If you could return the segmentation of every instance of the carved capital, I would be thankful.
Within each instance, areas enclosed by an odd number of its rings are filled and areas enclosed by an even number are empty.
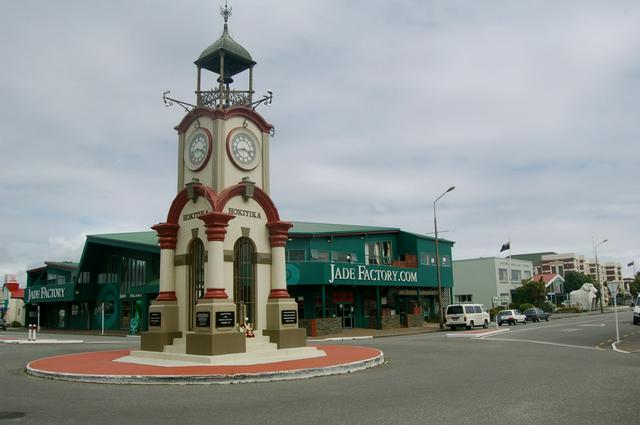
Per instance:
[[[288,238],[289,229],[294,226],[291,222],[278,221],[274,221],[266,224],[269,230],[270,235],[269,238],[272,247],[285,247],[287,242]]]
[[[151,227],[151,228],[157,232],[161,249],[175,249],[177,241],[177,234],[179,227],[179,225],[171,223],[159,223]]]

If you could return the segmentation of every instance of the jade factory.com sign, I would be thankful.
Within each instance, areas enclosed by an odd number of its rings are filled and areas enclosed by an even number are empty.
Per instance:
[[[330,264],[330,270],[328,283],[338,283],[342,281],[361,281],[391,283],[418,283],[418,278],[417,271],[408,270],[388,269],[376,269],[368,267],[364,265],[350,266]]]
[[[39,287],[26,289],[28,303],[39,302],[48,302],[69,301],[73,299],[73,289],[67,285],[48,285]]]

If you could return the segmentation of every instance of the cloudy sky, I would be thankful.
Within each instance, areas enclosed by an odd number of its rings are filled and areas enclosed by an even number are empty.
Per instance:
[[[257,92],[274,91],[274,105],[258,110],[277,128],[271,151],[271,193],[284,219],[397,227],[420,233],[433,232],[433,200],[453,184],[457,188],[438,202],[438,223],[444,237],[456,241],[453,259],[498,255],[499,247],[511,237],[513,254],[542,251],[573,252],[592,257],[592,238],[609,240],[597,250],[600,258],[626,264],[633,260],[640,266],[640,166],[640,3],[636,1],[575,1],[277,0],[231,0],[230,32],[256,59],[255,80]],[[0,27],[0,273],[15,273],[24,287],[24,272],[46,261],[79,260],[86,234],[150,230],[149,226],[164,220],[176,187],[177,124],[184,113],[179,107],[166,108],[162,102],[163,91],[193,103],[196,72],[192,61],[222,33],[221,0],[179,1],[140,0],[72,1],[1,0]]]

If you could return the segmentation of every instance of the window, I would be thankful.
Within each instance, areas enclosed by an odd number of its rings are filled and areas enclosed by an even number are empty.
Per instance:
[[[108,301],[104,302],[104,314],[107,315],[113,315],[115,312],[115,305],[114,301]]]
[[[465,302],[472,302],[472,295],[470,294],[466,294],[462,295],[456,295],[456,302],[462,303]]]
[[[474,309],[475,313],[482,313],[482,308],[479,306],[474,306]]]
[[[305,250],[291,250],[287,251],[287,260],[290,261],[294,262],[298,261],[301,262],[306,260],[305,254]]]
[[[365,258],[366,264],[376,265],[381,264],[387,265],[391,264],[392,258],[391,241],[381,241],[377,242],[365,242]]]
[[[450,267],[450,262],[448,257],[446,256],[442,256],[442,267]]]
[[[120,293],[122,294],[131,292],[132,288],[139,286],[144,285],[145,281],[146,266],[146,262],[143,260],[126,257],[122,257],[121,264],[121,270]],[[110,273],[111,276],[118,276],[114,273]]]
[[[498,273],[499,271],[499,280],[502,281],[507,281],[507,276],[508,272],[507,269],[499,268]]]
[[[357,262],[357,256],[353,253],[346,252],[332,251],[331,254],[331,260],[337,262],[348,263],[352,263]]]
[[[329,254],[328,251],[313,249],[311,249],[311,260],[313,261],[324,262],[328,262],[329,258]]]
[[[525,270],[524,272],[523,270],[523,275],[524,279],[529,280],[532,276],[531,271]]]
[[[435,255],[436,254],[420,252],[420,262],[421,264],[435,266],[436,262]]]
[[[519,270],[511,270],[511,281],[514,282],[520,282],[522,278],[521,271]]]

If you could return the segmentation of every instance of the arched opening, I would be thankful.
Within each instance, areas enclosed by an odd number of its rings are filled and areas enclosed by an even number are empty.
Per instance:
[[[189,264],[189,278],[188,282],[189,288],[188,292],[189,294],[189,330],[193,330],[195,327],[196,319],[195,317],[196,305],[199,299],[203,297],[205,286],[204,269],[205,251],[203,242],[198,238],[194,238],[190,243],[188,252]]]
[[[248,322],[256,329],[256,314],[255,310],[256,288],[256,249],[252,240],[246,237],[242,237],[235,243],[234,250],[234,301],[237,306],[237,315],[239,323]]]

